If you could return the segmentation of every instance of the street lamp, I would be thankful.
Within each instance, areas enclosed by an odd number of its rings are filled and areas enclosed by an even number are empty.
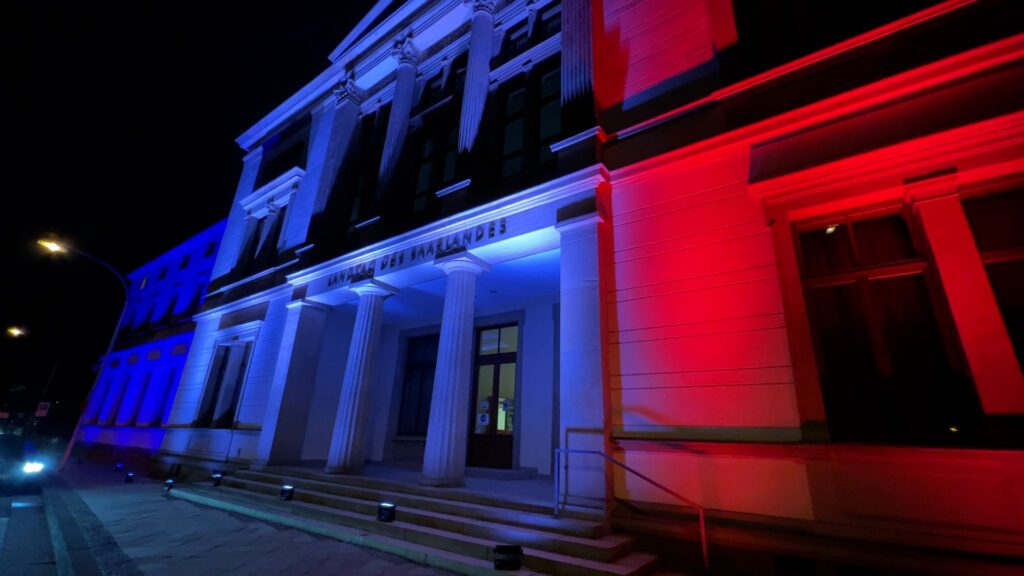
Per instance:
[[[6,333],[9,337],[14,338],[19,338],[24,336],[27,334],[27,330],[23,327],[19,326],[11,326],[6,329]]]
[[[52,239],[37,239],[37,244],[52,254],[60,254],[69,253],[81,256],[101,266],[110,272],[116,277],[124,292],[124,304],[105,353],[102,358],[103,365],[105,365],[112,351],[118,336],[120,328],[128,308],[128,283],[124,276],[111,264],[71,245]],[[59,468],[63,468],[70,455],[78,435],[82,421],[82,414],[80,414],[73,433],[69,440],[60,464]],[[97,381],[102,372],[102,366],[97,375]],[[90,391],[90,395],[95,389],[96,382]]]

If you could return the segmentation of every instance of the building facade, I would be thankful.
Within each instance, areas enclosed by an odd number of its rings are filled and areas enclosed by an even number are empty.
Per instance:
[[[1018,557],[1024,555],[1024,295],[1024,133],[1021,14],[1013,2],[959,0],[864,4],[732,0],[457,0],[392,2],[381,0],[335,49],[326,70],[242,135],[243,169],[162,440],[161,455],[239,466],[305,465],[357,475],[367,461],[416,466],[425,485],[460,485],[469,467],[553,474],[556,448],[604,453],[699,503],[732,528],[719,530],[719,543],[814,554],[806,538],[829,538]],[[560,493],[568,503],[608,508],[615,499],[633,501],[632,513],[616,508],[615,520],[625,527],[674,534],[671,521],[653,526],[635,511],[681,512],[680,502],[589,452],[562,457]]]
[[[152,457],[160,450],[165,432],[163,427],[173,402],[192,339],[194,324],[191,318],[202,306],[215,256],[225,228],[221,221],[127,275],[128,285],[127,302],[113,349],[109,356],[102,359],[100,372],[85,405],[81,419],[79,441],[98,457],[112,456],[122,459]]]

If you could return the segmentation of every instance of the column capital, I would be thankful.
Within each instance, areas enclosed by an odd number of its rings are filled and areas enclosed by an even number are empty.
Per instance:
[[[399,292],[397,288],[383,282],[371,278],[355,283],[348,288],[359,296],[368,295],[374,295],[384,297],[393,295]]]
[[[456,271],[466,271],[475,274],[479,274],[490,270],[490,265],[480,258],[467,251],[465,251],[435,259],[433,264],[442,269],[447,276]]]
[[[408,64],[414,66],[417,64],[421,52],[416,46],[414,42],[411,33],[403,38],[396,40],[395,45],[392,51],[392,55],[398,60],[399,64]]]
[[[489,14],[493,14],[494,8],[496,3],[495,0],[464,0],[465,3],[471,5],[473,13],[481,12],[485,12]]]
[[[320,114],[332,108],[336,109],[347,103],[359,106],[365,98],[365,91],[360,88],[356,83],[354,76],[349,72],[332,91],[330,95],[325,98],[313,108],[312,113],[314,116]]]

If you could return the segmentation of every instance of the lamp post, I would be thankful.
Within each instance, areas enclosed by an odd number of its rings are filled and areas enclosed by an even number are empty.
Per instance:
[[[40,239],[36,243],[52,254],[71,253],[85,258],[101,266],[110,272],[116,277],[124,292],[124,303],[118,320],[106,350],[102,358],[102,364],[97,375],[98,379],[112,351],[116,341],[128,307],[128,282],[120,272],[112,265],[101,259],[70,245],[51,239]],[[81,426],[83,413],[80,413],[73,433],[69,440],[58,468],[63,468],[70,455],[75,443]],[[90,395],[95,389],[96,381],[90,391]]]

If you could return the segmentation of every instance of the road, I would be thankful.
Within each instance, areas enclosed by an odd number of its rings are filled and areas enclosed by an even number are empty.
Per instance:
[[[0,495],[0,576],[121,576],[219,573],[246,576],[281,574],[340,574],[364,576],[444,576],[449,573],[418,565],[390,555],[164,496],[161,483],[144,477],[125,485],[123,475],[96,465],[70,464],[62,475],[49,478],[37,492]]]

